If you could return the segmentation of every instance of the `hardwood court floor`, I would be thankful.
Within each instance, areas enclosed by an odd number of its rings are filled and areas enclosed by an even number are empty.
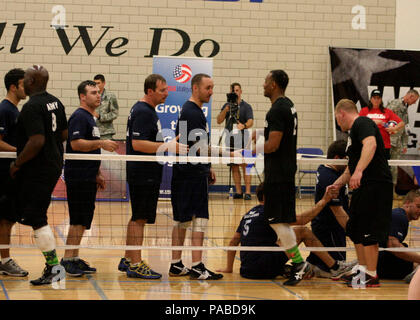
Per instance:
[[[236,260],[233,274],[224,274],[224,279],[217,281],[200,281],[183,278],[169,277],[167,273],[169,266],[170,250],[144,250],[143,257],[156,271],[164,274],[161,280],[130,279],[117,270],[118,263],[123,254],[123,250],[116,250],[111,247],[124,245],[126,225],[130,217],[130,208],[128,203],[98,202],[94,222],[82,245],[107,247],[109,249],[80,249],[80,256],[97,268],[98,272],[94,275],[77,278],[68,277],[60,290],[50,286],[34,287],[29,284],[29,280],[39,277],[45,264],[42,255],[36,248],[12,248],[12,256],[30,273],[28,277],[22,278],[9,277],[0,275],[0,300],[49,300],[53,299],[74,300],[229,300],[264,300],[268,299],[287,300],[403,300],[407,298],[408,285],[400,281],[381,280],[381,288],[354,290],[339,282],[318,278],[303,281],[295,287],[286,287],[281,284],[285,281],[280,277],[274,280],[252,280],[241,278],[239,274],[239,259]],[[227,245],[243,214],[256,204],[256,200],[249,201],[237,200],[225,200],[224,196],[211,194],[209,235],[204,246],[214,246]],[[160,201],[156,225],[147,226],[145,245],[170,245],[171,218],[170,202]],[[55,232],[58,246],[63,246],[67,229],[68,219],[65,202],[54,201],[50,207],[49,220]],[[225,266],[226,253],[222,250],[209,250],[204,252],[204,261],[209,268],[214,270]],[[33,244],[31,229],[18,225],[14,229],[13,244],[28,245]],[[418,223],[412,229],[410,245],[419,247]],[[298,213],[311,205],[313,199],[305,198],[297,202]],[[189,266],[191,262],[190,251],[186,251],[183,256],[184,263]],[[58,249],[59,258],[63,257],[63,249]],[[354,252],[349,252],[349,259],[354,259]],[[307,251],[302,252],[307,255]]]

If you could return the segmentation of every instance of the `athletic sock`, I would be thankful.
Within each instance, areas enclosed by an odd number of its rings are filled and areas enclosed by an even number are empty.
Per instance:
[[[334,264],[330,269],[330,270],[334,270],[335,271],[339,269],[339,266],[336,260]]]
[[[2,258],[1,261],[2,264],[5,264],[11,260],[13,260],[9,257],[5,258]]]
[[[202,263],[201,261],[197,261],[199,262],[194,262],[192,263],[192,267],[196,267]]]
[[[181,262],[183,260],[181,259],[175,259],[171,261],[171,264],[177,264]]]
[[[285,251],[288,253],[292,260],[292,262],[298,264],[303,262],[303,259],[301,255],[297,245],[292,248]]]
[[[51,266],[60,264],[59,263],[55,248],[53,250],[45,252],[43,252],[43,254],[46,260],[47,264]]]
[[[367,274],[374,278],[378,275],[377,274],[376,270],[374,271],[372,271],[366,270],[366,274]]]

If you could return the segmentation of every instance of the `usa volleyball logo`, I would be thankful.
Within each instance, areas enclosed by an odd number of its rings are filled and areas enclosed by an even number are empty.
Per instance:
[[[176,81],[180,83],[184,83],[188,82],[191,78],[192,74],[191,68],[187,65],[183,64],[182,65],[178,65],[174,68],[173,75]]]

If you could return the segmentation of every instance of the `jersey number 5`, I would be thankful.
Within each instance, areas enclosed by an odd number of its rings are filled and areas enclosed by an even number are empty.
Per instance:
[[[246,236],[248,234],[249,230],[249,225],[248,225],[251,221],[251,219],[249,219],[245,220],[243,235]]]

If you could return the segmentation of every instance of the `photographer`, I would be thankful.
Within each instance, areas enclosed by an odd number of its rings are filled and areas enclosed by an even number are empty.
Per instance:
[[[225,129],[226,139],[225,137],[226,145],[230,147],[231,151],[245,148],[249,140],[249,133],[247,129],[251,128],[253,124],[253,111],[251,105],[241,99],[242,92],[240,83],[231,83],[231,91],[228,95],[228,100],[221,109],[221,111],[217,117],[217,123],[220,124],[226,119]],[[232,163],[231,167],[233,178],[235,184],[236,192],[234,195],[234,199],[240,199],[251,200],[251,176],[246,174],[246,164],[236,165]],[[245,197],[243,197],[241,185],[241,176],[239,166],[242,167],[245,185]]]

